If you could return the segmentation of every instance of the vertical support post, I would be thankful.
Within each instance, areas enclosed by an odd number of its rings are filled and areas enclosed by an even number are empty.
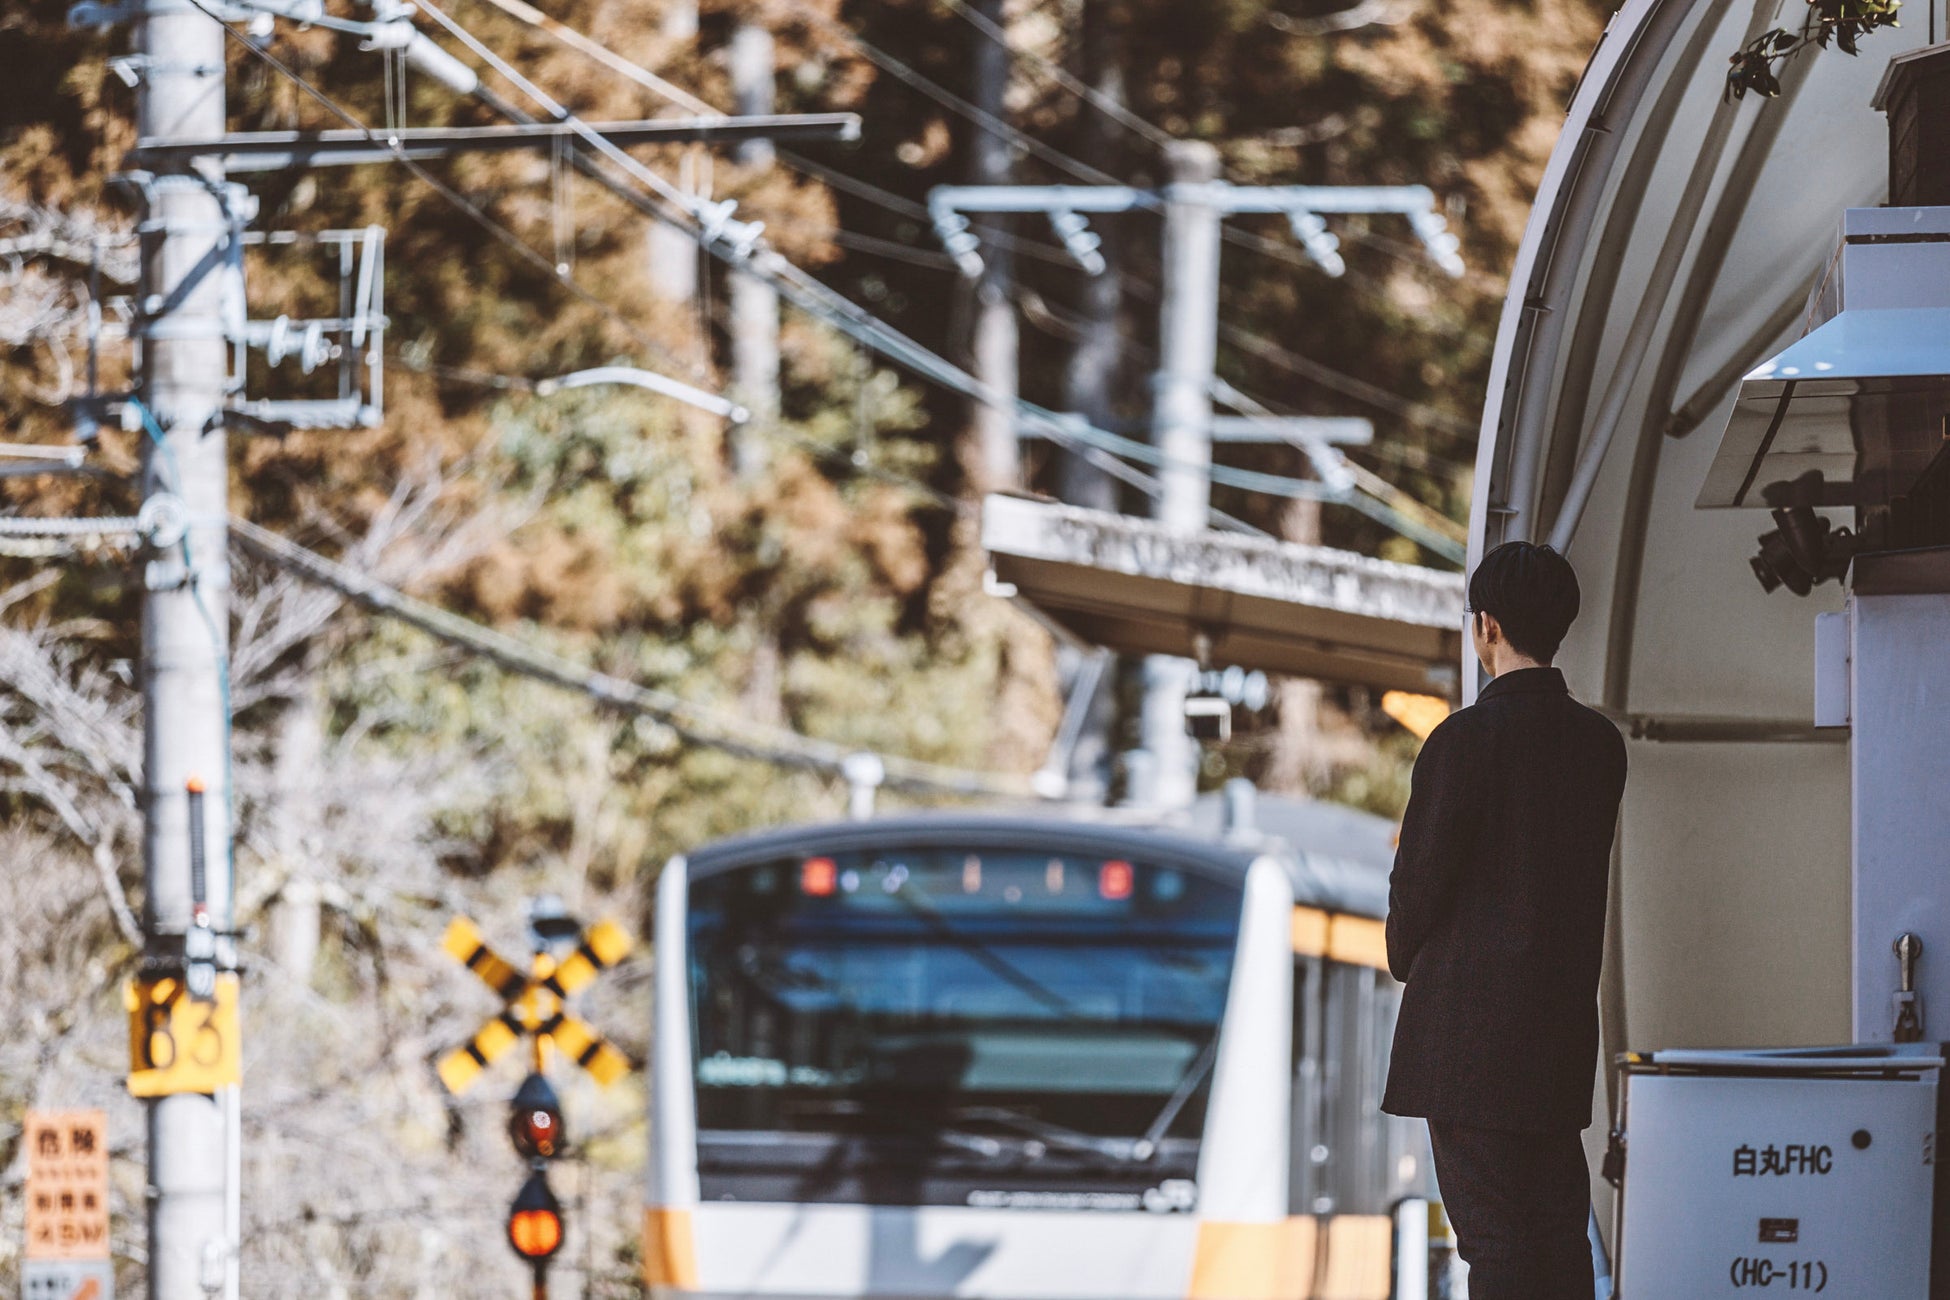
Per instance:
[[[1189,534],[1205,530],[1209,518],[1211,386],[1215,366],[1221,210],[1211,192],[1219,177],[1219,153],[1210,143],[1184,140],[1165,150],[1171,180],[1165,189],[1163,288],[1160,328],[1160,367],[1154,378],[1152,441],[1165,458],[1154,515],[1171,531]],[[1195,665],[1182,657],[1153,655],[1146,658],[1139,738],[1148,755],[1148,789],[1133,790],[1136,802],[1167,811],[1188,808],[1196,794],[1198,752],[1185,727],[1184,704]]]
[[[140,389],[151,423],[145,436],[141,482],[144,501],[166,493],[180,499],[188,522],[183,543],[158,554],[148,568],[143,609],[141,674],[145,730],[145,956],[154,962],[180,961],[193,910],[189,783],[199,777],[208,791],[202,804],[210,927],[219,933],[219,963],[227,965],[233,917],[227,699],[227,458],[222,412],[229,364],[222,311],[241,269],[224,251],[232,229],[227,205],[244,201],[206,171],[203,177],[158,177],[151,184],[143,248],[144,333]],[[235,1245],[226,1231],[228,1149],[232,1136],[222,1099],[185,1093],[148,1102],[148,1276],[150,1300],[203,1300],[227,1288]],[[136,47],[146,58],[137,106],[139,135],[159,140],[211,138],[226,131],[224,36],[215,20],[189,5],[158,5],[140,20]]]
[[[650,282],[657,297],[679,307],[690,307],[698,296],[700,249],[688,234],[661,221],[650,221],[645,238]],[[697,0],[669,0],[663,10],[660,26],[661,36],[672,47],[689,46],[697,39],[699,24]],[[686,192],[696,193],[699,186],[699,150],[688,150],[679,168],[678,182]]]
[[[1906,932],[1921,940],[1921,955],[1914,967],[1915,1011],[1926,1041],[1941,1040],[1950,1024],[1950,891],[1943,886],[1950,832],[1950,803],[1942,795],[1950,780],[1950,754],[1939,741],[1950,714],[1950,685],[1941,672],[1942,648],[1950,635],[1950,573],[1944,565],[1918,579],[1895,557],[1864,556],[1851,575],[1849,647],[1853,959],[1852,1039],[1862,1044],[1893,1041],[1903,966],[1892,945]]]
[[[1065,374],[1066,409],[1098,428],[1108,428],[1114,415],[1113,396],[1119,389],[1122,348],[1117,331],[1122,304],[1122,279],[1116,272],[1115,230],[1108,217],[1099,231],[1107,267],[1104,274],[1084,277],[1081,294],[1081,333],[1071,354]],[[1123,68],[1124,42],[1112,0],[1083,0],[1078,45],[1084,79],[1104,102],[1122,104],[1126,99]],[[1119,503],[1117,486],[1109,473],[1074,450],[1065,449],[1059,463],[1059,498],[1070,505],[1115,512]],[[1081,115],[1078,157],[1100,171],[1118,171],[1120,125],[1100,111]]]
[[[749,480],[763,473],[769,461],[768,440],[780,407],[780,305],[777,291],[771,284],[736,267],[728,275],[733,391],[752,413],[752,419],[733,433],[733,463],[739,478]],[[768,115],[774,111],[775,50],[771,32],[749,21],[736,28],[728,52],[737,112],[742,115]],[[739,165],[749,168],[770,167],[776,154],[771,140],[756,139],[742,142],[735,153]]]
[[[1018,391],[1018,325],[1013,298],[1013,260],[1010,248],[994,240],[983,247],[984,268],[974,287],[971,333],[972,373],[997,398],[994,402],[976,401],[971,412],[971,443],[968,470],[978,492],[1012,488],[1020,482],[1020,460],[1014,406]],[[1010,72],[1010,52],[998,41],[981,38],[969,42],[973,57],[971,99],[980,111],[999,120],[1007,114],[1005,101]],[[970,182],[977,185],[1006,185],[1012,180],[1011,141],[977,127],[972,140]],[[974,12],[1000,27],[1006,23],[1003,0],[972,0]],[[999,214],[989,219],[1006,230],[1014,223]]]

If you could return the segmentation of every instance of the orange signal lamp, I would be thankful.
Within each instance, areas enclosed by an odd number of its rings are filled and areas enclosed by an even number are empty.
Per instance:
[[[558,1252],[563,1242],[564,1232],[559,1202],[548,1186],[545,1173],[538,1171],[530,1176],[511,1205],[507,1227],[508,1240],[517,1254],[530,1263],[546,1261]]]

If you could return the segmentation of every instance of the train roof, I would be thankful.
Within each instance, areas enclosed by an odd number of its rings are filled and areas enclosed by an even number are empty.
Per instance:
[[[1032,843],[1077,852],[1135,856],[1215,874],[1241,876],[1256,859],[1269,855],[1286,867],[1300,903],[1373,917],[1385,915],[1388,872],[1392,864],[1393,824],[1372,815],[1335,805],[1268,797],[1258,800],[1257,826],[1251,833],[1226,837],[1216,797],[1207,797],[1194,809],[1189,827],[1085,819],[1073,810],[1026,809],[1005,814],[949,812],[903,814],[866,820],[806,824],[775,828],[713,842],[685,856],[692,874],[705,875],[783,856],[863,850],[891,843],[913,846],[1000,847]]]

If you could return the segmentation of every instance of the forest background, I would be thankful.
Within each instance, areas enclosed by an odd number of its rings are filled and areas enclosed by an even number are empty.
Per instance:
[[[263,230],[387,227],[388,386],[381,428],[232,438],[235,511],[439,603],[625,678],[848,746],[1021,774],[1043,762],[1069,666],[1034,623],[982,592],[970,512],[983,480],[967,409],[788,308],[782,326],[782,409],[736,448],[721,422],[630,389],[536,393],[533,380],[619,360],[721,388],[729,369],[725,275],[544,155],[433,163],[433,172],[543,255],[525,261],[412,174],[386,166],[255,178]],[[1212,141],[1236,183],[1427,184],[1438,194],[1472,270],[1454,281],[1429,266],[1398,218],[1337,219],[1349,271],[1335,280],[1312,266],[1277,217],[1233,222],[1223,261],[1221,376],[1276,411],[1371,417],[1377,441],[1353,457],[1453,520],[1466,517],[1476,423],[1506,268],[1604,6],[1578,0],[987,0],[1015,54],[1007,63],[957,0],[549,0],[548,13],[718,106],[731,105],[725,51],[741,25],[773,33],[778,111],[855,111],[866,123],[857,145],[794,145],[769,164],[687,150],[641,151],[648,164],[738,201],[783,253],[931,347],[965,361],[974,305],[917,206],[932,184],[966,180],[985,130],[927,86],[975,100],[1000,66],[1002,117],[1042,148],[1009,151],[1017,181],[1076,180],[1050,152],[1137,185],[1160,182],[1160,135]],[[247,927],[244,1290],[249,1296],[492,1296],[520,1285],[500,1228],[519,1173],[500,1126],[511,1075],[449,1098],[431,1068],[492,1009],[492,998],[436,946],[450,914],[473,915],[503,949],[519,949],[524,901],[554,891],[587,920],[612,913],[644,935],[655,876],[668,855],[739,829],[842,814],[843,783],[728,756],[496,669],[235,554],[234,688],[240,920]],[[0,1006],[0,1290],[17,1286],[25,1107],[107,1106],[112,1119],[116,1249],[129,1294],[141,1286],[142,1112],[127,1097],[120,985],[134,962],[141,901],[139,559],[106,545],[66,553],[0,555]],[[134,138],[131,91],[108,67],[127,31],[70,31],[61,0],[12,0],[0,20],[0,412],[9,442],[70,442],[83,371],[92,247],[106,298],[131,291],[133,212],[107,184]],[[1116,275],[1088,281],[1035,223],[1012,229],[1023,395],[1060,410],[1082,367],[1099,375],[1115,419],[1142,421],[1157,328],[1156,217],[1097,221]],[[1398,813],[1415,744],[1360,692],[1279,682],[1269,706],[1208,756],[1204,784],[1243,774],[1267,789]],[[640,1085],[571,1086],[570,1243],[557,1273],[560,1295],[632,1295],[644,1140]],[[655,117],[671,105],[479,0],[442,6],[589,120]],[[105,427],[80,475],[0,479],[8,512],[43,515],[132,513],[138,441]],[[380,58],[332,31],[279,25],[267,49],[369,124],[388,113]],[[1270,531],[1402,560],[1442,564],[1361,515],[1218,488],[1215,504]],[[232,42],[229,89],[234,130],[339,126],[306,93]],[[299,248],[251,255],[252,316],[330,309],[330,263]],[[601,981],[583,1009],[638,1059],[647,1042],[647,963],[640,956]],[[395,112],[415,126],[492,120],[433,81],[411,75]],[[1074,472],[1047,443],[1025,443],[1023,487],[1055,493]],[[1235,464],[1304,475],[1296,448],[1228,449]],[[1107,725],[1110,754],[1130,743],[1129,680]],[[126,342],[103,348],[105,385],[126,379]],[[560,259],[587,294],[571,293],[545,266]],[[1115,799],[1123,776],[1107,761],[1095,773]]]

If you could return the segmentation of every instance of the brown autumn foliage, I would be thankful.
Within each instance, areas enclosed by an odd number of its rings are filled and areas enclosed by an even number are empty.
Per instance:
[[[794,310],[782,322],[784,411],[762,476],[736,476],[721,423],[634,390],[534,393],[532,380],[619,361],[716,388],[726,380],[725,280],[713,269],[692,301],[660,298],[644,221],[586,180],[569,179],[564,207],[548,157],[474,155],[432,168],[538,255],[523,258],[410,174],[381,166],[257,179],[261,229],[314,231],[376,223],[388,230],[386,421],[377,429],[231,438],[237,511],[493,625],[706,704],[854,746],[1022,773],[1040,764],[1060,711],[1057,666],[1044,633],[982,592],[955,444],[966,412]],[[543,889],[646,933],[650,885],[667,854],[752,826],[839,812],[838,782],[731,758],[496,671],[239,558],[236,704],[240,914],[248,926],[245,1294],[488,1297],[520,1284],[499,1223],[519,1176],[499,1126],[510,1073],[453,1100],[430,1069],[494,1004],[435,944],[449,914],[470,913],[505,950],[518,946],[522,900]],[[1222,376],[1279,410],[1372,416],[1378,440],[1364,462],[1455,518],[1467,507],[1472,430],[1507,265],[1602,6],[1580,0],[1020,0],[1007,10],[1015,47],[1121,93],[1133,113],[1168,133],[1215,141],[1236,183],[1428,183],[1445,201],[1473,270],[1458,283],[1429,270],[1404,227],[1381,218],[1339,222],[1350,273],[1333,281],[1304,263],[1278,218],[1242,221],[1224,257]],[[22,1177],[12,1127],[26,1105],[104,1104],[112,1110],[121,1286],[139,1289],[142,1207],[141,1111],[123,1095],[120,1003],[141,898],[137,560],[98,547],[65,558],[0,557],[0,988],[17,1026],[0,1052],[0,1192]],[[647,165],[739,202],[779,250],[926,344],[960,360],[967,348],[967,296],[914,207],[932,184],[964,178],[973,127],[948,107],[864,57],[855,35],[965,99],[978,34],[938,0],[706,2],[695,40],[665,35],[670,0],[555,0],[549,13],[715,105],[731,103],[722,50],[736,20],[764,22],[777,36],[779,111],[859,111],[866,123],[858,146],[797,145],[772,168],[681,149],[639,151]],[[12,0],[0,21],[0,412],[10,441],[66,442],[83,372],[88,247],[102,237],[104,295],[128,294],[134,208],[107,184],[133,140],[132,94],[107,67],[127,33],[67,29],[61,0]],[[643,1138],[640,1087],[570,1087],[572,1227],[557,1294],[630,1295]],[[1385,808],[1399,804],[1405,750],[1357,693],[1328,692],[1319,729],[1274,711],[1211,758],[1210,780],[1240,772]],[[591,119],[653,117],[671,106],[478,0],[437,1],[551,94]],[[1155,148],[1082,104],[1025,56],[1007,88],[1009,122],[1047,146],[1135,184],[1159,179]],[[1024,395],[1058,406],[1083,287],[1042,228],[1019,222]],[[1154,226],[1137,216],[1101,222],[1123,282],[1117,413],[1142,418],[1158,276]],[[140,441],[105,427],[86,476],[0,480],[0,504],[26,515],[130,512]],[[366,123],[385,121],[379,59],[342,34],[281,23],[267,48]],[[233,41],[227,54],[233,130],[340,126],[315,100]],[[248,261],[252,315],[331,310],[330,268],[302,250],[266,249]],[[639,958],[601,982],[585,1010],[634,1054],[647,1043],[647,967]],[[403,114],[411,124],[485,124],[490,112],[416,75]],[[1366,520],[1329,509],[1327,541],[1407,559],[1429,558]],[[0,1193],[0,1289],[15,1285],[20,1198]],[[1217,504],[1275,530],[1288,504],[1226,490]],[[103,385],[128,384],[128,344],[103,342]],[[297,392],[304,380],[255,368],[252,396]],[[1298,453],[1265,447],[1238,462],[1291,475]],[[1054,486],[1056,454],[1030,444],[1030,487]],[[1021,154],[1021,180],[1068,180],[1060,163]],[[590,298],[565,290],[547,267],[560,254]],[[1401,399],[1376,406],[1336,372]],[[856,182],[828,186],[798,156]]]

